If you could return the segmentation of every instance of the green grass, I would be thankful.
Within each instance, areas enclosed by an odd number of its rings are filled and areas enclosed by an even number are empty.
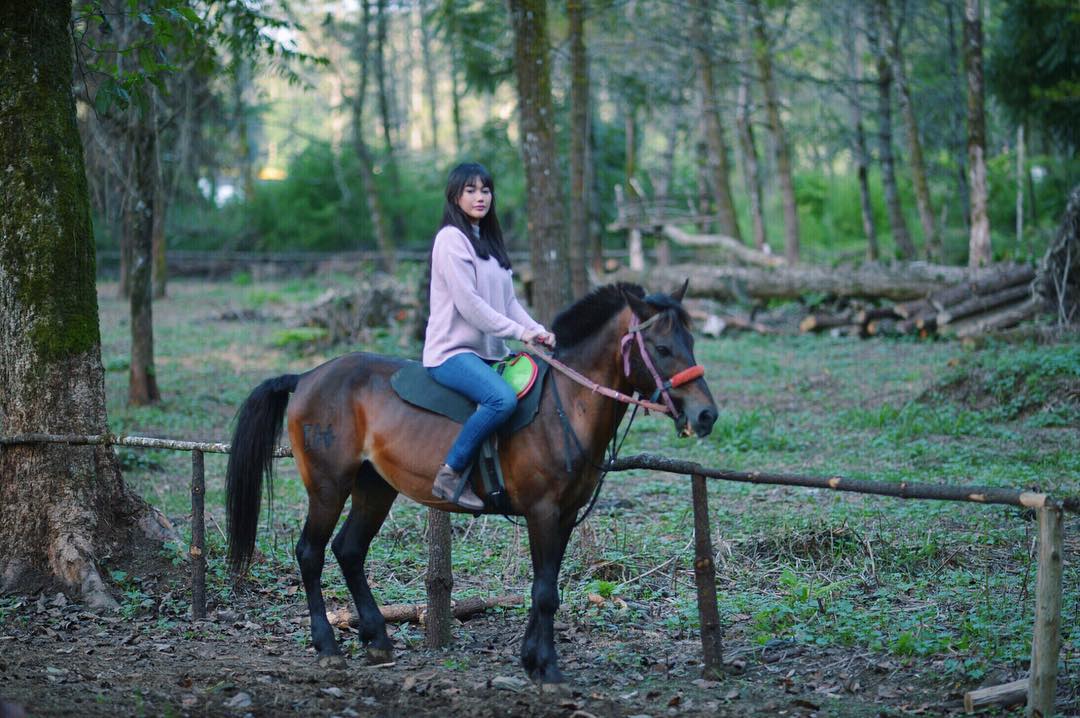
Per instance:
[[[705,439],[678,439],[668,418],[639,417],[622,451],[627,455],[648,450],[725,469],[850,476],[876,480],[1028,487],[1054,492],[1080,492],[1076,389],[1080,383],[1080,338],[1049,346],[991,344],[971,350],[958,343],[744,335],[697,342],[698,356],[721,411],[713,433]],[[1033,618],[1034,566],[1028,552],[1036,528],[1030,516],[1013,508],[934,502],[906,502],[878,497],[712,482],[709,500],[721,609],[729,644],[762,645],[777,639],[878,651],[904,661],[936,661],[944,671],[977,679],[991,670],[1026,666]],[[275,282],[172,283],[169,298],[155,305],[155,353],[163,401],[154,407],[126,407],[127,308],[109,284],[100,292],[109,417],[112,431],[228,441],[233,415],[249,391],[266,376],[303,371],[352,348],[417,357],[420,348],[387,332],[373,332],[370,346],[329,348],[276,340],[285,327],[274,321],[222,321],[225,311],[255,308],[268,313],[310,301],[329,286],[349,286],[348,276]],[[565,615],[613,636],[643,621],[675,638],[697,630],[689,483],[683,477],[629,471],[608,477],[598,510],[573,536],[559,581]],[[525,531],[498,517],[453,518],[456,596],[516,592],[527,596],[532,575]],[[265,594],[267,615],[294,615],[304,608],[293,552],[307,503],[291,461],[278,461],[274,523],[260,530],[261,560],[252,568],[250,589]],[[382,603],[424,601],[426,509],[399,499],[371,550],[367,566],[373,591]],[[188,532],[190,459],[186,453],[132,449],[119,452],[126,479],[177,524]],[[207,455],[208,593],[225,605],[234,588],[222,560],[224,456]],[[1074,673],[1080,666],[1080,564],[1070,555],[1065,564],[1063,658]],[[349,600],[339,569],[329,554],[323,584],[330,603]],[[138,612],[144,598],[135,577],[115,578],[125,611]],[[1076,536],[1080,522],[1069,516],[1065,535]],[[0,620],[11,605],[0,598]]]

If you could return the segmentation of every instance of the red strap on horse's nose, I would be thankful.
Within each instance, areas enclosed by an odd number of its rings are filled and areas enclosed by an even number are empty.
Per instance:
[[[670,378],[670,386],[674,388],[704,376],[704,367],[701,365],[695,365],[679,372]]]

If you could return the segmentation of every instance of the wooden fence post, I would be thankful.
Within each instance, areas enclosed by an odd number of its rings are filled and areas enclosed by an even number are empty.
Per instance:
[[[1060,507],[1050,504],[1039,509],[1039,542],[1035,618],[1031,656],[1027,714],[1030,718],[1048,718],[1053,715],[1056,689],[1057,667],[1060,644],[1063,555],[1063,511]]]
[[[191,504],[192,508],[191,541],[189,552],[192,564],[192,619],[204,619],[206,615],[205,580],[206,568],[205,543],[204,506],[205,493],[204,458],[203,450],[195,449],[192,454]]]
[[[449,513],[430,507],[428,514],[428,540],[429,556],[426,577],[427,601],[425,627],[425,642],[428,648],[441,648],[450,643],[452,614],[451,609],[451,593],[453,585],[452,565],[451,526]]]
[[[695,547],[695,556],[694,567],[703,654],[703,676],[707,678],[716,678],[722,675],[722,634],[718,610],[714,561],[711,541],[706,480],[704,476],[694,474],[692,478],[692,499],[694,515]]]

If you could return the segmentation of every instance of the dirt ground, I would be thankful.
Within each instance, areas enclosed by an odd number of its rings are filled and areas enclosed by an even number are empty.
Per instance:
[[[736,615],[724,642],[730,674],[718,681],[702,680],[698,636],[688,634],[676,640],[648,626],[612,629],[577,623],[560,612],[557,623],[557,646],[569,681],[561,691],[541,690],[528,681],[516,657],[526,620],[520,611],[482,614],[456,626],[453,647],[439,651],[424,649],[421,627],[391,626],[397,660],[390,665],[368,666],[354,633],[339,631],[347,657],[344,669],[321,667],[309,646],[307,613],[299,602],[288,613],[268,614],[266,596],[252,594],[227,607],[211,606],[208,619],[193,622],[186,614],[187,576],[169,566],[141,583],[145,598],[134,617],[94,614],[60,594],[42,594],[36,599],[24,599],[7,615],[0,638],[0,699],[12,703],[0,716],[98,716],[134,715],[517,716],[821,716],[946,715],[962,712],[962,688],[944,684],[940,669],[925,660],[908,665],[857,649],[820,648],[784,643],[760,647],[743,638]]]

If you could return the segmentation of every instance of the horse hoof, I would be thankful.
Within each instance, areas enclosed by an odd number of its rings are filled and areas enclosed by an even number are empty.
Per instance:
[[[318,658],[318,664],[320,668],[331,669],[344,669],[346,666],[346,662],[343,656],[339,655],[325,655]]]
[[[392,648],[376,648],[368,646],[366,653],[366,659],[368,664],[373,665],[377,665],[390,663],[394,661],[394,656]]]
[[[546,696],[557,698],[565,697],[572,694],[572,690],[568,684],[564,682],[543,682],[539,684],[539,692]]]

